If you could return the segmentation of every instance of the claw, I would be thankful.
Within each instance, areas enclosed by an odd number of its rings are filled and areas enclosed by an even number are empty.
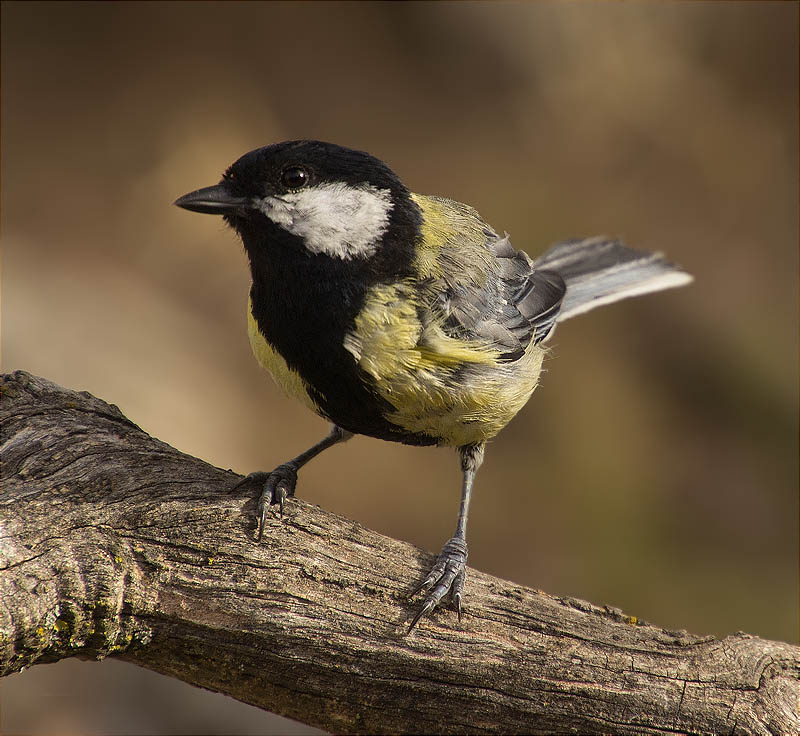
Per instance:
[[[434,601],[428,598],[423,606],[416,615],[415,615],[410,624],[407,631],[407,634],[411,632],[414,627],[422,617],[428,614],[436,605]]]
[[[258,527],[257,538],[261,542],[266,524],[269,507],[278,504],[280,517],[283,518],[285,501],[288,497],[293,496],[297,479],[297,468],[293,461],[279,466],[271,472],[258,471],[250,474],[235,484],[231,490],[236,490],[246,486],[255,485],[261,489],[257,507],[257,519]]]
[[[408,634],[422,617],[430,613],[441,601],[448,592],[460,621],[462,617],[462,605],[463,593],[466,577],[467,546],[462,537],[456,537],[447,542],[430,572],[422,582],[410,595],[411,598],[421,591],[428,592],[423,605],[412,621],[408,629]]]
[[[259,543],[262,541],[264,529],[266,525],[268,506],[263,499],[259,499],[258,510],[258,535],[257,539]]]
[[[456,609],[459,622],[462,620],[462,611],[463,589],[465,584],[466,574],[465,570],[463,569],[456,575],[451,588],[451,598]]]
[[[434,584],[441,576],[444,571],[444,566],[439,567],[438,563],[437,563],[426,578],[409,594],[409,598],[412,598],[422,591],[426,591],[431,588]]]

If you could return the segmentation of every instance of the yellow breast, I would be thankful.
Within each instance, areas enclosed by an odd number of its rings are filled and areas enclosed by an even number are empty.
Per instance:
[[[439,438],[442,444],[458,446],[486,441],[497,434],[526,403],[537,384],[545,351],[541,347],[531,344],[523,357],[511,363],[499,362],[497,351],[476,343],[448,337],[437,324],[422,325],[418,318],[411,286],[402,284],[375,286],[368,294],[353,331],[346,337],[345,346],[372,381],[375,391],[395,409],[387,417],[392,423],[410,432],[427,434]]]

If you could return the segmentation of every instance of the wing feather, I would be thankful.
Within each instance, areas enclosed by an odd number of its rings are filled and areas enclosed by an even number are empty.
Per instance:
[[[414,195],[423,210],[425,226],[420,263],[424,267],[425,287],[429,297],[422,300],[432,308],[429,319],[438,324],[449,337],[478,343],[496,351],[501,361],[515,361],[522,357],[531,341],[538,343],[546,338],[555,323],[566,288],[563,279],[554,271],[536,269],[526,253],[514,249],[507,234],[502,238],[470,207],[450,200]]]

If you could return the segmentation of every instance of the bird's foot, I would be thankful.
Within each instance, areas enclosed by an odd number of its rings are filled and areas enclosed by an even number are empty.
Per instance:
[[[466,577],[467,547],[465,540],[459,537],[453,537],[444,546],[429,574],[417,588],[411,593],[411,597],[422,591],[426,591],[427,595],[420,610],[413,619],[408,630],[409,633],[421,618],[431,612],[440,602],[445,595],[449,592],[460,622],[462,611],[462,596]]]
[[[258,541],[261,541],[269,507],[276,504],[279,506],[281,518],[283,515],[284,503],[287,498],[294,496],[297,480],[297,465],[290,461],[279,466],[270,472],[260,471],[251,473],[236,484],[232,490],[236,490],[245,487],[256,487],[261,491],[257,507],[258,529]]]

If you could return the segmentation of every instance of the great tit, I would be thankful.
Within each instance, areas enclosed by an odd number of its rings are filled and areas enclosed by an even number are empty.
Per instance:
[[[454,536],[445,544],[432,569],[412,595],[424,590],[427,594],[408,631],[449,593],[460,620],[467,561],[466,525],[473,482],[484,455],[484,446],[523,408],[537,385],[548,340],[558,323],[600,305],[689,283],[692,277],[660,256],[631,249],[616,240],[599,237],[559,242],[535,260],[514,249],[507,234],[501,236],[470,207],[449,199],[412,193],[385,163],[366,153],[319,141],[301,140],[268,145],[245,154],[229,167],[218,184],[185,194],[174,203],[189,211],[219,215],[239,234],[249,260],[252,279],[247,313],[249,337],[254,355],[284,391],[333,424],[328,436],[271,472],[254,472],[239,483],[259,488],[258,523],[260,540],[269,507],[294,495],[298,470],[322,451],[357,434],[414,445],[445,445],[458,448],[463,476],[460,508]]]

